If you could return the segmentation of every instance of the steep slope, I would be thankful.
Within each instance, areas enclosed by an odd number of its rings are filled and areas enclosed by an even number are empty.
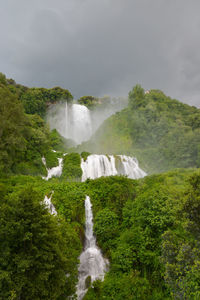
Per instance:
[[[119,112],[107,119],[88,143],[83,143],[79,149],[99,153],[126,154],[134,156],[138,158],[142,166],[149,172],[161,172],[175,168],[200,167],[200,110],[172,99],[166,96],[160,90],[152,90],[146,94],[138,84],[129,94],[129,104],[127,108]]]
[[[0,74],[0,175],[6,175],[14,173],[28,174],[37,175],[41,174],[45,175],[46,171],[42,163],[41,159],[44,154],[48,158],[47,163],[49,166],[49,160],[53,160],[57,162],[56,155],[50,151],[52,148],[58,150],[64,150],[65,146],[65,139],[60,136],[55,130],[50,133],[49,129],[44,120],[37,114],[26,114],[24,111],[24,107],[22,101],[20,101],[19,94],[11,90],[11,86],[9,86],[4,76]]]
[[[104,282],[96,281],[89,290],[84,300],[103,299],[111,300],[132,299],[166,300],[173,299],[198,299],[200,294],[199,283],[200,274],[199,269],[200,260],[199,233],[199,225],[200,219],[199,214],[200,204],[199,200],[200,182],[199,172],[194,172],[190,169],[173,171],[157,175],[148,176],[138,181],[129,180],[125,178],[114,177],[102,178],[88,182],[89,194],[93,203],[94,219],[94,228],[99,245],[111,263],[109,272],[106,274]]]
[[[0,280],[0,299],[8,299],[14,296],[23,299],[45,299],[60,300],[74,294],[77,281],[77,259],[81,252],[81,242],[84,236],[84,203],[85,195],[89,195],[93,206],[94,228],[98,244],[103,251],[104,255],[110,262],[110,267],[104,282],[96,281],[91,287],[89,277],[87,281],[89,290],[84,299],[118,299],[198,299],[200,294],[199,273],[200,241],[199,229],[200,219],[199,215],[200,207],[199,195],[200,191],[200,172],[192,169],[169,171],[163,174],[148,176],[139,180],[134,180],[120,176],[103,177],[93,180],[89,179],[83,183],[76,183],[56,178],[46,181],[39,177],[21,176],[15,176],[5,179],[0,179],[0,200],[1,222],[0,235],[1,239],[0,256],[1,275]],[[57,216],[50,215],[47,208],[41,203],[45,196],[52,195],[52,202],[58,214]]]
[[[86,194],[90,197],[93,208],[95,235],[105,257],[109,259],[110,268],[105,277],[104,282],[96,281],[91,285],[91,277],[87,277],[85,283],[89,289],[84,299],[117,299],[146,299],[199,299],[200,293],[200,237],[199,233],[200,219],[200,171],[187,168],[200,166],[200,114],[199,110],[166,97],[161,91],[151,91],[146,94],[140,86],[136,86],[129,94],[129,104],[127,108],[108,119],[97,132],[90,142],[84,143],[75,150],[87,150],[98,153],[125,154],[136,156],[148,172],[162,171],[178,167],[188,167],[161,174],[149,176],[139,180],[131,180],[139,177],[137,160],[120,155],[95,155],[87,152],[66,154],[64,150],[65,140],[54,130],[50,132],[45,122],[41,117],[48,104],[48,96],[41,103],[37,101],[46,90],[31,89],[27,94],[25,87],[17,86],[0,74],[0,207],[1,215],[0,238],[0,299],[50,299],[54,300],[71,299],[75,293],[78,276],[78,258],[84,245],[84,201]],[[52,178],[48,181],[43,179],[41,175],[58,163],[60,157],[59,172],[55,172],[60,178]],[[58,214],[51,216],[44,202],[44,198],[50,199]],[[31,174],[40,176],[27,176],[14,174]],[[21,98],[22,94],[27,96],[26,101]],[[109,176],[92,180],[100,176]],[[110,176],[118,174],[127,176]]]

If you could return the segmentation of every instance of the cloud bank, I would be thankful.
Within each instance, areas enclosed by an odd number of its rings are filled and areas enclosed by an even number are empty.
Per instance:
[[[89,94],[96,96],[102,96],[106,94],[113,96],[126,96],[135,83],[139,83],[146,89],[154,88],[163,90],[167,95],[192,105],[200,106],[200,20],[199,16],[200,6],[199,0],[101,0],[28,0],[1,0],[0,23],[1,40],[0,57],[1,72],[25,85],[50,87],[58,85],[68,89],[76,98]]]

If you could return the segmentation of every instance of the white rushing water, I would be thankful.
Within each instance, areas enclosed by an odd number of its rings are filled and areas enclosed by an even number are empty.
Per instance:
[[[85,214],[86,218],[85,231],[85,245],[84,250],[80,256],[80,263],[78,271],[79,271],[79,278],[77,288],[77,292],[78,300],[82,299],[87,291],[86,281],[89,276],[92,282],[97,279],[104,280],[104,275],[108,267],[108,260],[104,259],[99,248],[97,247],[96,243],[96,239],[93,233],[93,222],[92,205],[89,196],[86,196],[85,203]]]
[[[62,164],[63,160],[62,158],[58,158],[58,166],[51,169],[48,169],[46,165],[46,161],[44,157],[42,157],[42,161],[48,173],[46,177],[42,177],[43,179],[48,180],[54,176],[58,177],[61,176],[62,172]],[[52,190],[50,197],[46,197],[48,196],[46,194],[45,197],[43,201],[46,206],[49,210],[49,212],[53,215],[57,215],[57,212],[54,206],[51,201],[52,196],[54,192]]]
[[[146,174],[141,168],[140,170],[137,159],[129,156],[121,155],[115,155],[117,156],[109,155],[98,155],[94,154],[88,156],[86,162],[82,159],[81,163],[81,167],[83,172],[82,177],[82,181],[84,181],[88,178],[93,179],[98,178],[102,176],[121,175],[126,175],[128,178],[135,179],[141,178],[147,175]]]
[[[90,139],[90,138],[104,121],[105,120],[115,113],[123,109],[127,104],[128,100],[124,98],[114,99],[110,99],[108,96],[106,100],[104,99],[104,105],[97,106],[90,111],[86,106],[78,104],[74,104],[65,102],[60,102],[49,106],[46,117],[51,129],[55,129],[64,137],[72,140],[77,144],[79,144]],[[100,103],[103,99],[99,99]]]
[[[46,177],[42,177],[43,179],[48,180],[53,177],[60,177],[62,173],[63,163],[63,158],[58,158],[58,166],[54,167],[50,169],[47,168],[46,161],[44,157],[42,157],[42,161],[47,171],[47,175]]]
[[[95,155],[90,155],[88,156],[86,161],[85,162],[82,158],[81,165],[81,167],[83,172],[82,177],[82,181],[84,181],[88,178],[94,179],[102,176],[106,176],[117,175],[118,173],[115,166],[115,160],[113,156],[99,155],[93,154]]]
[[[56,129],[61,135],[67,139],[71,139],[78,144],[89,139],[92,134],[92,128],[91,117],[90,112],[86,106],[77,104],[68,104],[68,102],[57,105],[51,106],[48,112],[47,117],[47,121],[50,125],[50,129]]]
[[[88,178],[93,179],[105,176],[124,175],[132,179],[138,179],[143,177],[147,175],[139,166],[138,162],[136,158],[124,155],[102,155],[92,154],[87,157],[87,160],[81,159],[81,168],[83,173],[82,176],[82,181],[84,181]],[[47,176],[41,178],[48,180],[54,176],[56,177],[60,177],[62,173],[63,163],[63,158],[58,158],[58,166],[48,169],[46,165],[46,161],[44,157],[42,157],[42,161],[46,168],[47,172]],[[68,154],[65,152],[64,156]]]
[[[45,194],[44,203],[49,210],[49,212],[53,215],[57,215],[57,212],[54,206],[51,201],[51,200],[53,193],[52,191],[51,197],[50,195],[49,199]]]
[[[118,155],[117,158],[119,157],[120,159],[119,165],[119,169],[118,174],[122,175],[126,175],[129,178],[133,179],[137,179],[145,177],[147,175],[139,166],[138,162],[136,158],[124,155]]]

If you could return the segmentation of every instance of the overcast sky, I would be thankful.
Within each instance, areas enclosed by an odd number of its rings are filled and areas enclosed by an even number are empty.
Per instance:
[[[200,0],[49,0],[0,0],[0,34],[1,38],[0,55],[0,71],[17,82],[29,86],[37,86],[52,87],[58,85],[71,91],[75,98],[88,94],[97,96],[110,95],[126,95],[135,84],[139,83],[146,89],[154,88],[163,90],[169,96],[200,107]]]

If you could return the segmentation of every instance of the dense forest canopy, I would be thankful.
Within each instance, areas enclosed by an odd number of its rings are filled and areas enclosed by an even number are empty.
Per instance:
[[[46,171],[42,163],[41,158],[44,154],[48,156],[51,149],[62,150],[66,148],[65,145],[66,141],[54,129],[51,133],[43,118],[46,108],[49,103],[61,100],[69,101],[73,100],[71,94],[66,90],[59,88],[48,89],[38,88],[26,88],[20,85],[16,85],[13,80],[7,80],[3,74],[0,74],[0,149],[1,153],[0,158],[0,172],[9,173],[16,173],[37,175],[41,174],[45,175]]]
[[[153,175],[138,181],[120,177],[111,177],[89,180],[84,183],[75,183],[60,179],[53,179],[47,182],[38,177],[17,176],[1,180],[1,200],[0,204],[1,218],[1,228],[0,232],[1,242],[1,268],[0,293],[1,299],[18,299],[20,294],[21,299],[66,299],[65,296],[75,292],[75,284],[77,276],[77,261],[84,235],[84,198],[86,194],[90,195],[93,205],[95,230],[98,242],[104,254],[110,261],[110,271],[106,274],[104,282],[98,281],[90,288],[84,299],[177,299],[198,299],[200,294],[199,285],[200,244],[199,227],[200,223],[199,208],[200,176],[199,171],[183,169],[159,175]],[[52,200],[58,212],[58,217],[50,216],[41,202],[45,194],[50,194],[54,190]],[[71,275],[66,279],[65,273]]]
[[[25,113],[30,114],[37,114],[43,117],[44,117],[46,110],[47,106],[53,103],[55,103],[59,101],[64,101],[71,102],[73,99],[73,97],[69,91],[65,89],[63,89],[59,87],[55,87],[50,89],[42,88],[29,88],[25,86],[18,84],[12,79],[7,79],[5,75],[1,73],[0,74],[0,82],[1,86],[7,87],[12,93],[16,95],[21,102],[22,102],[24,107]]]
[[[44,116],[49,105],[61,101],[71,102],[73,98],[69,91],[58,87],[50,89],[40,88],[30,88],[17,84],[0,73],[0,251],[0,299],[19,300],[38,300],[49,299],[53,300],[76,299],[76,287],[78,279],[78,270],[79,256],[84,246],[84,229],[85,221],[84,200],[86,195],[90,196],[93,207],[95,235],[105,257],[109,259],[110,266],[103,281],[99,280],[93,282],[88,278],[88,290],[83,300],[105,299],[109,300],[134,299],[152,300],[175,299],[199,299],[200,293],[200,175],[200,110],[168,97],[160,90],[145,91],[140,85],[136,85],[129,94],[129,102],[126,108],[107,119],[89,141],[70,149],[68,141],[55,130],[50,131]],[[129,179],[125,176],[114,176],[91,179],[81,182],[82,170],[80,161],[86,161],[91,153],[124,154],[135,156],[146,171],[153,174],[138,180]],[[84,96],[79,99],[79,104],[85,104],[89,109],[104,105],[104,101],[91,96]],[[61,156],[63,160],[61,176],[52,178],[48,181],[43,178],[51,168],[56,167]],[[48,208],[44,203],[45,196],[50,197],[57,212],[56,216],[50,214]]]

